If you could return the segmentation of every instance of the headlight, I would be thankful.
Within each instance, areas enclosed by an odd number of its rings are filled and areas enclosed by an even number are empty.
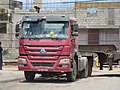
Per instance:
[[[60,63],[70,63],[70,59],[62,59],[61,58]]]
[[[18,62],[26,62],[26,59],[24,58],[18,58]]]

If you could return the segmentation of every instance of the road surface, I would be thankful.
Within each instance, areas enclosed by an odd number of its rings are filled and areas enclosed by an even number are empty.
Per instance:
[[[79,79],[74,82],[68,82],[64,79],[59,79],[53,78],[55,79],[50,78],[46,78],[44,79],[39,77],[39,75],[36,75],[35,81],[31,82],[27,82],[24,78],[23,72],[17,70],[17,66],[4,66],[3,71],[0,71],[0,90],[120,90],[120,68],[114,68],[114,70],[113,71],[109,71],[106,67],[103,71],[99,71],[99,69],[98,68],[94,68],[92,77],[81,79]]]

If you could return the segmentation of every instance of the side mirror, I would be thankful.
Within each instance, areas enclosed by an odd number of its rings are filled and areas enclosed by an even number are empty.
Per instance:
[[[18,40],[19,37],[19,32],[15,34],[15,36]]]
[[[18,32],[19,32],[19,24],[16,24],[16,26],[15,31]]]
[[[71,25],[71,29],[73,32],[73,25]]]
[[[73,26],[73,30],[74,32],[78,32],[78,24],[74,24]]]
[[[78,36],[78,32],[73,32],[72,35],[74,36]]]
[[[16,32],[15,36],[18,40],[19,34],[19,24],[16,24],[15,30]]]

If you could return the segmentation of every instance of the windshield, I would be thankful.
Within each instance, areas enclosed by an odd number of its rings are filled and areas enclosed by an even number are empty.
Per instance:
[[[45,38],[49,39],[54,38],[67,38],[68,32],[68,22],[51,22],[41,21],[43,22],[39,21],[40,22],[35,21],[37,22],[23,22],[22,29],[23,27],[22,31],[22,35],[21,36],[25,38]]]

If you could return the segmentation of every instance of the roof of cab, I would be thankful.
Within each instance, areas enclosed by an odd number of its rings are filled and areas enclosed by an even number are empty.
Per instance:
[[[23,16],[22,21],[34,21],[41,20],[43,18],[47,19],[45,20],[48,21],[69,21],[69,17],[68,17],[64,15],[54,15],[42,16],[34,15],[36,16],[32,16],[26,15],[28,16]]]

